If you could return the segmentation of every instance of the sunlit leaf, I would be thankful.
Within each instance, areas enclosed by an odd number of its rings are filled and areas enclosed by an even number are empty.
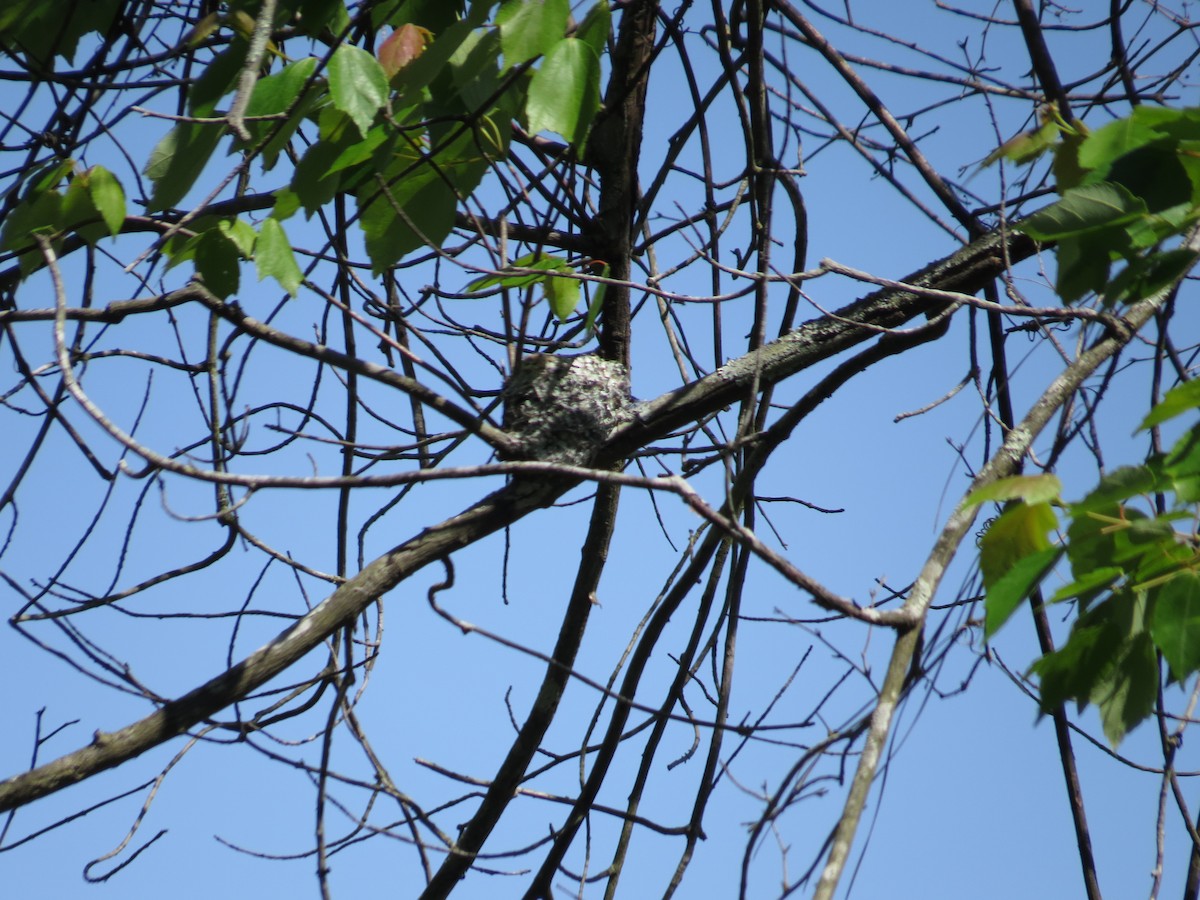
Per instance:
[[[1200,407],[1200,379],[1194,379],[1171,388],[1159,403],[1155,405],[1138,426],[1138,430],[1147,430],[1185,413]]]
[[[603,56],[611,30],[611,12],[608,0],[598,0],[590,9],[579,25],[575,33],[575,38],[591,47],[598,57]]]
[[[1028,598],[1063,552],[1061,548],[1047,548],[1024,557],[1011,566],[998,580],[987,589],[985,600],[985,638],[994,635],[1024,600]]]
[[[272,276],[292,297],[296,296],[303,279],[303,274],[296,262],[288,236],[277,219],[268,217],[262,224],[255,246],[254,254],[259,281]]]
[[[1147,212],[1146,203],[1121,185],[1104,182],[1093,184],[1087,184],[1068,190],[1059,201],[1017,223],[1015,227],[1038,240],[1054,240],[1065,236],[1076,235],[1133,221]]]
[[[1200,576],[1191,572],[1181,572],[1154,592],[1150,621],[1150,632],[1155,644],[1163,653],[1175,678],[1181,680],[1200,668]]]
[[[554,314],[560,322],[565,322],[572,314],[578,304],[580,292],[580,284],[578,280],[572,278],[548,276],[544,279],[544,286],[546,298]]]
[[[94,205],[112,236],[117,236],[124,224],[126,213],[126,203],[124,191],[120,183],[111,172],[100,166],[93,166],[88,172],[87,187]]]
[[[985,586],[993,585],[1024,557],[1046,550],[1050,546],[1047,534],[1057,526],[1057,518],[1047,502],[1031,504],[1016,502],[1009,505],[999,517],[994,520],[980,540],[980,564]]]
[[[997,480],[974,491],[964,500],[964,506],[968,507],[985,502],[992,501],[998,502],[1021,499],[1028,503],[1040,503],[1058,499],[1061,495],[1062,487],[1061,480],[1054,474],[1042,474],[1038,475],[1018,475]]]
[[[346,113],[355,123],[361,134],[366,135],[377,112],[386,102],[389,90],[387,77],[379,63],[370,53],[348,44],[342,44],[333,54],[328,69],[331,97],[336,108]]]
[[[582,145],[599,104],[599,60],[591,47],[579,40],[567,39],[558,43],[543,62],[530,83],[526,107],[530,133],[546,131],[557,133],[573,144]]]
[[[537,57],[548,54],[557,44],[563,40],[570,11],[568,0],[504,0],[496,13],[496,22],[499,27],[505,70]]]

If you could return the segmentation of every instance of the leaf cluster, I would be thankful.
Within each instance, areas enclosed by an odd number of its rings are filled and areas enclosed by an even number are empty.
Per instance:
[[[1056,291],[1065,302],[1076,302],[1088,293],[1098,293],[1108,305],[1128,304],[1152,295],[1176,282],[1196,261],[1195,251],[1166,246],[1200,220],[1200,108],[1175,109],[1141,104],[1128,116],[1089,134],[1082,126],[1050,121],[1025,142],[1002,153],[1015,161],[1030,161],[1052,146],[1059,201],[1019,222],[1018,228],[1038,240],[1057,242]],[[1113,265],[1124,262],[1124,266],[1114,273]]]
[[[1009,478],[972,495],[968,502],[1010,501],[982,537],[980,561],[986,593],[985,635],[992,637],[1022,603],[1032,596],[1064,557],[1070,568],[1070,579],[1050,596],[1049,603],[1073,603],[1079,614],[1064,645],[1033,663],[1032,671],[1040,681],[1042,706],[1048,710],[1068,701],[1097,706],[1106,736],[1114,745],[1153,711],[1160,678],[1160,658],[1167,663],[1169,680],[1182,681],[1200,670],[1200,540],[1195,527],[1200,508],[1200,426],[1197,422],[1164,454],[1152,455],[1144,464],[1115,469],[1078,503],[1060,502],[1061,485],[1054,475]],[[1194,381],[1171,390],[1140,425],[1144,430],[1200,408],[1200,391]]]

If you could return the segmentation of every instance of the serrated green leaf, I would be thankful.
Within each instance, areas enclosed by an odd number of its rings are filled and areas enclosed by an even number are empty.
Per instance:
[[[286,233],[277,219],[268,217],[262,224],[255,246],[255,259],[259,282],[268,277],[273,277],[292,297],[296,296],[303,279],[303,274],[296,262],[293,250]]]
[[[341,187],[341,173],[331,171],[331,166],[343,151],[342,145],[322,140],[310,146],[295,168],[290,189],[309,216],[331,201]]]
[[[111,236],[117,236],[124,224],[126,213],[126,200],[122,186],[112,173],[100,166],[93,166],[88,172],[88,190],[94,206],[102,218]]]
[[[1200,408],[1200,379],[1195,379],[1176,386],[1170,389],[1159,403],[1154,406],[1138,427],[1139,431],[1149,429],[1194,409]]]
[[[1108,183],[1119,184],[1144,201],[1149,212],[1160,212],[1178,204],[1189,202],[1191,195],[1191,182],[1177,155],[1176,149],[1170,141],[1161,142],[1136,148],[1115,159],[1108,168],[1105,178]]]
[[[531,80],[526,103],[526,111],[530,132],[534,134],[547,131],[559,134],[573,145],[581,146],[600,103],[599,86],[600,67],[598,58],[590,46],[576,39],[567,39],[560,42],[551,50]]]
[[[1062,490],[1061,480],[1055,474],[1041,474],[1039,475],[1019,475],[1000,479],[974,491],[964,500],[964,506],[968,507],[990,501],[1000,502],[1012,500],[1023,500],[1027,503],[1040,503],[1060,499]]]
[[[1067,236],[1083,234],[1131,222],[1147,213],[1146,203],[1121,185],[1102,182],[1083,185],[1067,190],[1059,201],[1019,222],[1013,226],[1038,240],[1055,240]]]
[[[281,222],[289,218],[299,210],[301,203],[299,196],[289,186],[275,191],[275,202],[272,210],[271,217]]]
[[[200,117],[212,115],[219,100],[235,88],[249,49],[247,41],[235,34],[231,38],[229,46],[207,64],[192,83],[188,91],[187,109],[190,115]]]
[[[368,52],[348,44],[344,44],[338,47],[330,61],[328,72],[331,98],[335,107],[348,115],[359,129],[360,134],[366,135],[378,110],[387,102],[389,90],[388,79],[378,61]]]
[[[237,292],[239,284],[239,250],[233,241],[218,227],[205,232],[196,242],[193,257],[197,273],[202,279],[207,289],[217,296],[223,299]]]
[[[996,633],[1023,601],[1028,598],[1062,554],[1063,549],[1051,547],[1024,557],[1011,566],[996,582],[987,589],[985,600],[985,638],[989,638]]]
[[[570,11],[568,0],[504,0],[496,13],[496,23],[499,27],[505,70],[540,56],[547,55],[557,44],[563,40]]]
[[[43,253],[36,246],[32,236],[36,233],[58,236],[64,229],[63,197],[57,190],[48,190],[35,193],[28,193],[5,218],[0,233],[0,250],[29,250],[20,256],[20,270],[24,276],[44,265]]]
[[[1190,572],[1181,572],[1151,594],[1150,634],[1167,661],[1176,680],[1182,680],[1200,668],[1200,576]]]
[[[330,175],[366,162],[376,155],[383,147],[393,145],[396,138],[391,128],[385,125],[378,125],[371,128],[362,140],[349,142],[328,165],[326,173]]]

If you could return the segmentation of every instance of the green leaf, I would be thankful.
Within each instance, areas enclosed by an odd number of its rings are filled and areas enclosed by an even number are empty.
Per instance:
[[[1160,402],[1154,406],[1138,427],[1138,430],[1146,430],[1192,410],[1200,407],[1200,380],[1192,380],[1176,386],[1169,390]]]
[[[1122,644],[1114,661],[1093,684],[1090,699],[1099,709],[1104,733],[1113,747],[1118,746],[1126,734],[1150,715],[1153,710],[1159,684],[1159,669],[1153,643],[1148,634],[1140,631]]]
[[[389,126],[380,124],[371,128],[362,140],[349,142],[348,145],[338,142],[337,147],[344,147],[327,167],[326,174],[330,175],[366,162],[374,157],[379,150],[394,142],[395,136]]]
[[[608,285],[602,282],[591,283],[593,291],[585,322],[585,328],[589,337],[594,333],[596,319],[602,310]],[[605,278],[610,277],[610,266],[602,261],[593,261],[593,273]]]
[[[1056,261],[1057,269],[1055,289],[1064,302],[1069,304],[1077,301],[1089,293],[1099,293],[1107,285],[1111,262],[1109,248],[1113,242],[1110,238],[1119,235],[1121,244],[1129,243],[1123,230],[1115,233],[1104,231],[1103,232],[1062,238],[1057,245]]]
[[[1196,264],[1199,255],[1191,250],[1181,248],[1154,254],[1144,259],[1133,261],[1108,284],[1104,291],[1105,300],[1110,303],[1130,304],[1152,296],[1171,287],[1184,277]]]
[[[1146,203],[1121,185],[1101,182],[1069,189],[1059,201],[1017,223],[1015,227],[1038,240],[1055,240],[1066,236],[1082,234],[1131,222],[1146,214]]]
[[[1050,544],[1046,534],[1057,526],[1057,518],[1049,504],[1044,502],[1032,504],[1017,502],[1009,505],[999,517],[993,521],[980,541],[980,565],[985,586],[989,587],[997,582],[1024,557],[1049,549]]]
[[[1079,148],[1079,162],[1084,168],[1094,170],[1103,178],[1114,161],[1137,148],[1158,141],[1164,134],[1143,117],[1130,116],[1109,123],[1087,136]]]
[[[187,194],[202,172],[221,138],[222,128],[216,124],[181,123],[169,131],[152,150],[144,172],[155,184],[147,209],[152,213],[177,206]]]
[[[1052,119],[1042,124],[1038,129],[1021,133],[1011,138],[989,154],[979,166],[985,168],[1002,159],[1008,159],[1017,164],[1024,164],[1034,161],[1056,144],[1060,133],[1060,124]]]
[[[1057,590],[1049,601],[1054,603],[1076,598],[1093,598],[1103,592],[1111,589],[1125,574],[1124,570],[1119,567],[1102,567],[1088,571],[1081,577]]]
[[[1152,594],[1150,634],[1167,661],[1176,680],[1182,680],[1200,668],[1200,576],[1192,572],[1181,572]]]
[[[239,219],[222,219],[217,226],[222,233],[232,241],[237,248],[242,259],[252,259],[257,236],[253,228],[250,224]]]
[[[293,20],[302,33],[312,36],[318,35],[325,28],[334,35],[340,35],[348,32],[352,24],[347,14],[345,0],[301,0],[297,5],[298,16]]]
[[[333,199],[341,186],[341,175],[330,168],[344,150],[341,145],[322,140],[309,147],[305,154],[296,166],[290,186],[290,189],[309,216]]]
[[[536,284],[546,277],[540,272],[573,272],[571,265],[563,258],[548,256],[535,252],[522,256],[494,274],[482,276],[469,283],[466,290],[471,292],[480,291],[493,287],[518,288]],[[519,269],[526,270],[542,270],[534,273],[515,271]]]
[[[406,175],[385,178],[389,185],[386,192],[374,181],[365,184],[357,193],[360,221],[373,271],[377,275],[412,251],[422,247],[439,246],[452,231],[457,198],[442,178],[426,166]],[[402,172],[406,167],[401,162],[397,169]]]
[[[17,251],[28,250],[21,255],[19,263],[22,274],[27,275],[44,265],[44,256],[32,238],[35,233],[53,236],[56,240],[65,228],[65,221],[63,209],[64,198],[56,189],[27,193],[5,218],[0,233],[0,249]]]
[[[1036,552],[1021,559],[1012,566],[993,584],[987,590],[985,600],[985,638],[989,638],[996,633],[1023,601],[1028,598],[1062,554],[1063,549],[1052,547]]]
[[[268,218],[262,224],[255,246],[255,259],[259,282],[268,277],[273,277],[292,297],[296,296],[303,279],[303,274],[296,262],[290,242],[283,228],[276,218]]]
[[[399,72],[394,79],[394,86],[398,93],[397,108],[416,106],[422,99],[422,91],[436,78],[443,73],[451,58],[462,44],[469,39],[474,31],[485,23],[492,3],[487,0],[476,0],[472,5],[467,17],[439,31],[437,26],[426,21],[416,22],[438,32],[434,42],[417,58]],[[444,5],[444,0],[437,0]]]
[[[593,5],[579,25],[574,36],[579,40],[591,47],[598,57],[602,57],[607,49],[607,43],[611,29],[611,12],[608,0],[600,0]]]
[[[504,0],[496,14],[496,23],[499,27],[505,70],[540,56],[547,55],[564,37],[570,10],[568,0]]]
[[[1124,631],[1116,619],[1114,601],[1097,607],[1081,616],[1074,626],[1066,643],[1056,651],[1047,654],[1033,664],[1030,670],[1039,677],[1042,709],[1047,712],[1069,701],[1076,701],[1082,706],[1090,697],[1094,688],[1117,653],[1124,638]],[[1118,602],[1129,603],[1127,597]]]
[[[239,140],[236,144],[237,149],[255,145],[270,137],[261,150],[264,171],[269,171],[275,164],[279,156],[305,119],[322,98],[314,83],[309,83],[318,63],[315,57],[307,57],[289,64],[281,71],[258,80],[246,111],[246,117],[280,115],[291,110],[286,121],[248,121],[244,124],[252,137],[249,145]]]
[[[112,173],[100,166],[93,166],[87,173],[87,186],[93,205],[102,218],[111,236],[117,236],[124,224],[126,213],[126,200],[122,186]]]
[[[1175,443],[1163,461],[1163,471],[1174,482],[1184,479],[1192,478],[1200,474],[1200,424],[1197,424],[1184,433]]]
[[[553,48],[533,77],[529,88],[526,109],[530,132],[534,134],[545,131],[557,133],[573,145],[582,146],[592,120],[599,107],[599,60],[592,48],[585,43],[575,39],[567,39],[560,42]]]
[[[60,56],[69,63],[73,62],[78,44],[83,36],[94,33],[102,35],[109,30],[121,6],[121,0],[89,0],[85,2],[70,2],[46,0],[6,0],[0,13],[0,47],[15,55],[19,52],[40,65],[49,66],[54,56]]]
[[[1139,495],[1152,493],[1160,483],[1154,470],[1148,466],[1122,466],[1105,475],[1096,487],[1080,501],[1071,505],[1071,515],[1077,519],[1087,512],[1099,512],[1106,515],[1115,514],[1115,504]]]
[[[1062,490],[1061,480],[1055,475],[1049,473],[1039,475],[1020,475],[1000,479],[974,491],[964,500],[964,506],[968,507],[990,501],[1000,502],[1019,499],[1029,503],[1040,503],[1060,499]]]
[[[301,206],[300,198],[289,186],[275,191],[275,202],[271,213],[271,217],[281,222],[291,217]]]
[[[355,123],[361,134],[365,135],[369,129],[377,111],[387,102],[389,89],[387,77],[377,60],[368,52],[348,44],[344,44],[338,47],[330,61],[329,70],[330,93],[334,106],[348,115]]]
[[[194,116],[211,116],[219,100],[235,88],[249,50],[247,41],[235,34],[231,39],[229,47],[217,55],[203,70],[192,84],[188,92],[188,113]]]
[[[201,235],[195,246],[194,261],[197,272],[210,292],[223,299],[237,292],[239,284],[239,249],[221,228],[213,228]]]
[[[547,276],[544,280],[545,295],[553,313],[560,322],[565,322],[572,314],[578,304],[580,292],[580,282],[573,278]]]

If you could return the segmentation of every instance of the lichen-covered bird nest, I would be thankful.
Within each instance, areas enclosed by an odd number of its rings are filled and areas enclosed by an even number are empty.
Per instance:
[[[586,465],[599,447],[616,427],[628,421],[632,414],[628,371],[621,364],[590,354],[567,356],[540,354],[524,358],[505,387],[504,428],[521,442],[522,458],[573,465]]]

